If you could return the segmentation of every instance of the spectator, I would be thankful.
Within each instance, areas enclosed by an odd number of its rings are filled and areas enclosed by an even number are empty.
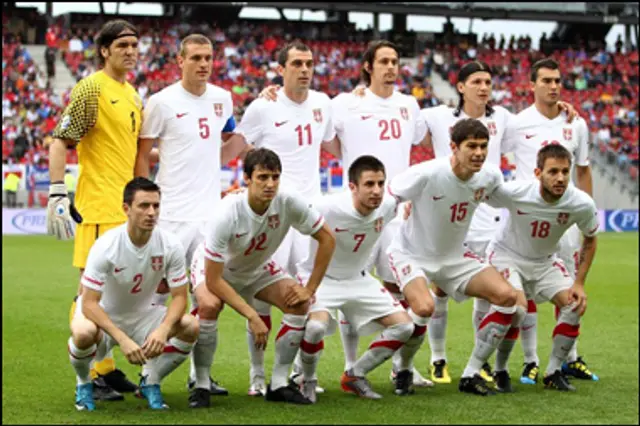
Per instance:
[[[50,80],[51,79],[55,78],[56,70],[55,72],[56,49],[51,48],[47,47],[45,51],[45,60],[47,68],[47,76]]]
[[[5,177],[4,183],[4,189],[6,196],[6,202],[8,208],[17,208],[17,194],[19,187],[20,179],[15,173],[11,172]]]

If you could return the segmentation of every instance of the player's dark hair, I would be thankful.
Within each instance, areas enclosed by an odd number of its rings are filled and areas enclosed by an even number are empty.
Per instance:
[[[101,52],[101,48],[109,48],[116,39],[125,36],[134,36],[139,38],[139,34],[137,28],[127,20],[117,19],[108,21],[104,24],[96,36],[95,41],[97,53],[97,59],[101,67],[106,62]],[[126,30],[126,34],[120,34]]]
[[[213,49],[213,45],[210,39],[204,35],[200,34],[190,34],[183,39],[180,44],[179,55],[184,58],[186,55],[186,46],[190,44],[203,45],[210,45]]]
[[[559,144],[548,144],[539,150],[537,156],[537,163],[536,165],[538,169],[543,170],[546,160],[550,158],[557,159],[568,159],[570,168],[572,161],[571,154],[566,148]]]
[[[371,42],[370,42],[366,50],[363,55],[361,62],[361,80],[364,81],[367,88],[371,83],[371,73],[365,69],[365,64],[368,63],[371,70],[373,70],[373,65],[375,61],[376,54],[379,49],[385,47],[392,48],[398,54],[398,47],[393,42],[386,40],[376,40]]]
[[[250,179],[253,172],[257,166],[272,171],[282,172],[282,166],[278,155],[272,150],[265,148],[259,148],[251,151],[247,154],[244,162],[243,171]]]
[[[490,138],[489,132],[486,126],[480,121],[476,119],[468,118],[458,121],[453,127],[451,131],[451,140],[459,147],[464,140],[473,139],[489,140]]]
[[[362,174],[366,171],[371,171],[376,172],[381,171],[386,174],[385,168],[382,162],[377,158],[373,156],[369,155],[364,155],[359,157],[351,164],[349,168],[348,173],[349,182],[357,185]]]
[[[559,70],[559,64],[554,59],[550,58],[544,58],[534,63],[531,68],[530,80],[533,82],[537,81],[538,75],[539,70],[543,68],[553,70]]]
[[[309,47],[300,41],[295,41],[290,43],[289,43],[282,48],[278,53],[277,60],[279,64],[284,68],[286,64],[289,56],[289,51],[293,49],[305,52],[312,50]]]
[[[459,71],[457,78],[457,83],[465,83],[468,78],[473,74],[477,72],[488,72],[492,78],[492,73],[491,69],[487,63],[480,61],[476,61],[465,64]],[[459,98],[458,105],[454,112],[454,117],[459,117],[464,107],[464,97],[462,93],[458,92]],[[493,114],[494,110],[490,99],[485,106],[485,114],[488,118]]]
[[[134,179],[128,182],[124,189],[123,196],[123,200],[125,204],[131,206],[137,192],[141,191],[148,192],[157,192],[160,194],[160,189],[158,185],[152,181],[146,178],[142,177],[135,177]]]

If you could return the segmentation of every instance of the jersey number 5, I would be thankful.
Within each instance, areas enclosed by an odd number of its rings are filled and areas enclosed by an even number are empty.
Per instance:
[[[141,286],[143,279],[143,275],[139,273],[135,275],[133,279],[134,283],[134,287],[131,289],[130,293],[132,294],[136,294],[142,291]]]
[[[205,117],[199,119],[199,123],[200,135],[202,139],[208,139],[210,135],[210,129],[208,124],[207,123],[208,119],[209,118]]]

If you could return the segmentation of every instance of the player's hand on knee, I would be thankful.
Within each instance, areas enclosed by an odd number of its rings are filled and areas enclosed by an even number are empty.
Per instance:
[[[367,89],[363,86],[357,86],[351,93],[356,96],[359,97],[364,97],[365,95],[365,89]]]
[[[168,335],[169,331],[162,326],[159,327],[149,334],[147,338],[141,348],[143,350],[144,354],[147,359],[151,359],[162,354],[166,345],[168,339]]]
[[[263,89],[260,94],[259,97],[270,101],[275,101],[277,98],[277,93],[276,95],[277,90],[281,87],[278,85],[270,85]]]
[[[146,363],[147,359],[145,356],[144,351],[134,341],[127,337],[123,342],[119,342],[119,345],[128,362],[134,365],[142,365]]]
[[[302,304],[311,300],[313,293],[305,287],[300,285],[294,285],[289,288],[288,293],[285,298],[285,302],[287,306],[292,307]]]
[[[569,290],[569,302],[575,305],[573,311],[577,311],[580,316],[582,316],[586,310],[587,304],[587,296],[584,290],[583,285],[578,284],[574,284]]]
[[[63,183],[49,185],[49,197],[47,209],[47,234],[56,236],[58,240],[67,240],[73,238],[74,234],[74,229],[73,222],[82,223],[82,218],[70,201],[68,197],[67,189]]]
[[[269,330],[259,315],[255,315],[255,317],[249,320],[249,326],[251,333],[254,337],[254,341],[256,349],[265,351],[268,339],[268,334]]]

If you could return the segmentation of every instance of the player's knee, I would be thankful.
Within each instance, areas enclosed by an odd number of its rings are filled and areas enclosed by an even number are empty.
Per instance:
[[[412,304],[410,303],[411,310],[418,316],[423,318],[427,318],[431,317],[434,311],[434,305],[433,301],[429,300],[423,300]]]
[[[296,315],[306,315],[308,312],[310,306],[309,302],[304,302],[304,303],[297,305],[294,307],[289,307],[284,313]]]
[[[305,328],[305,338],[310,341],[316,342],[322,340],[326,334],[328,326],[327,322],[311,319],[307,321]]]
[[[512,327],[521,327],[526,317],[527,313],[527,306],[520,303],[515,304],[515,311],[514,316],[512,320]]]
[[[178,338],[187,342],[192,342],[196,341],[199,335],[199,323],[197,319],[193,316],[189,314],[185,314],[181,319],[180,323],[181,329],[178,334]]]
[[[96,342],[99,330],[96,324],[85,318],[78,318],[71,322],[71,333],[74,345],[80,349],[84,349],[88,348]]]
[[[492,304],[505,308],[509,307],[513,307],[515,313],[515,306],[517,302],[517,291],[510,287],[505,286],[505,287],[495,294]]]
[[[198,300],[198,314],[201,319],[210,320],[216,320],[222,310],[224,305],[222,301],[216,297],[212,296],[212,297],[201,298],[205,300]]]

